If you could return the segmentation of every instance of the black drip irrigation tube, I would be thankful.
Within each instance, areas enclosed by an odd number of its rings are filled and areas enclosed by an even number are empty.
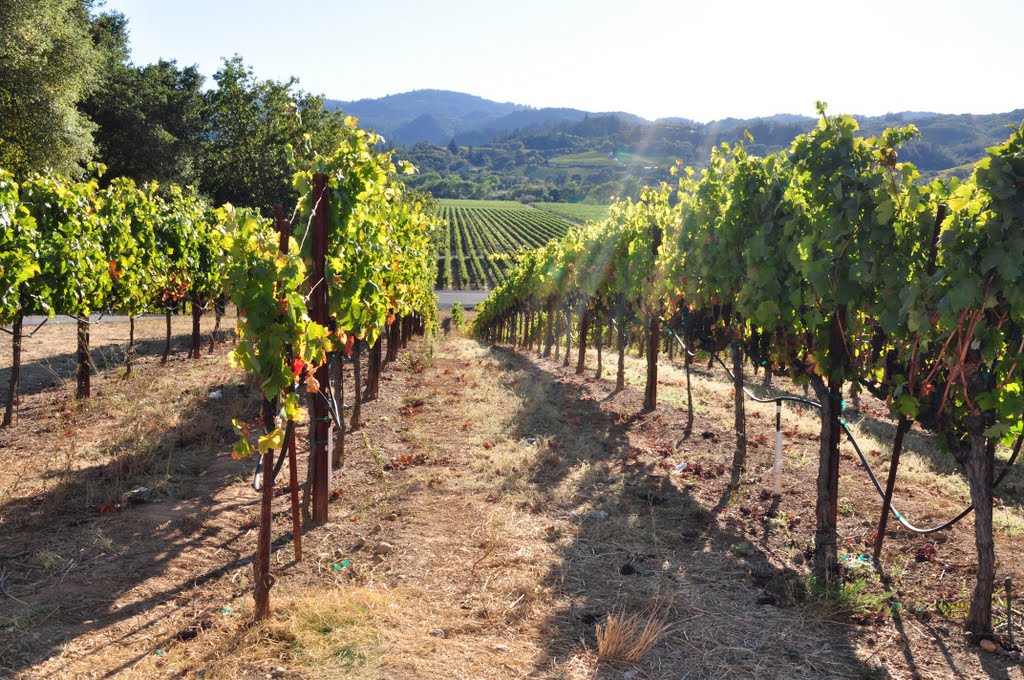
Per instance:
[[[890,509],[894,518],[909,531],[921,535],[927,535],[950,528],[972,512],[974,508],[971,504],[953,518],[934,527],[923,529],[915,526],[896,510],[894,504],[890,504]],[[873,470],[844,419],[840,418],[839,422],[856,452],[873,485],[884,501],[884,491]],[[759,398],[744,387],[743,391],[746,397],[758,403],[775,403],[780,406],[784,400],[812,407],[821,410],[821,404],[812,400],[788,395],[783,395],[766,399]],[[1024,442],[1024,432],[1017,439],[1011,456],[991,487],[995,489],[1005,477],[1014,463]],[[712,357],[721,365],[732,380],[736,379],[729,368],[715,353],[711,353]],[[678,336],[670,330],[665,330],[675,338],[685,352],[695,357]],[[778,432],[781,423],[777,413],[776,426]]]

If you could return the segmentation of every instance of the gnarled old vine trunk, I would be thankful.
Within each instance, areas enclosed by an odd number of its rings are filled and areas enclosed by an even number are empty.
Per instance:
[[[77,357],[78,363],[76,396],[80,399],[89,398],[91,393],[91,377],[92,365],[90,351],[90,323],[88,319],[80,319],[77,323]]]
[[[840,422],[842,398],[841,391],[841,381],[829,380],[827,384],[820,377],[812,376],[811,383],[822,405],[817,488],[814,574],[820,579],[830,581],[838,576],[838,542],[837,529],[838,507],[839,450],[841,438],[841,426]]]
[[[192,335],[190,355],[192,359],[198,360],[201,356],[201,317],[203,313],[203,306],[198,299],[193,298],[191,302],[192,322]]]
[[[647,347],[646,357],[647,361],[647,373],[643,411],[654,411],[657,407],[657,384],[658,368],[657,364],[659,344],[660,320],[656,314],[650,319],[648,330],[646,335]]]
[[[545,306],[546,316],[545,342],[543,356],[551,357],[552,347],[554,343],[554,328],[555,304],[553,299],[547,302]]]
[[[820,580],[830,581],[839,575],[837,523],[838,513],[839,450],[842,431],[841,425],[843,380],[836,375],[847,362],[843,332],[846,320],[846,309],[841,304],[833,311],[830,322],[829,359],[832,369],[827,381],[817,375],[810,375],[810,382],[821,403],[821,425],[816,510],[815,553],[814,573]]]
[[[354,432],[359,430],[361,426],[361,385],[362,381],[361,360],[361,348],[363,341],[357,339],[353,344],[352,354],[353,372],[353,380],[354,384],[352,414],[350,424],[350,430]]]
[[[692,433],[694,420],[693,399],[692,395],[690,369],[693,358],[689,348],[692,344],[688,336],[683,353],[686,382],[687,402],[687,423],[684,429],[684,435],[688,437]]]
[[[579,327],[578,356],[575,374],[584,374],[585,366],[587,339],[590,328],[591,311],[585,306],[584,306],[579,317]]]
[[[625,308],[624,295],[620,293],[616,295],[615,310],[617,332],[616,336],[617,350],[617,362],[616,385],[615,390],[620,391],[624,389],[624,366],[626,345],[625,332]]]
[[[995,577],[995,552],[993,536],[993,495],[994,443],[976,430],[969,435],[969,448],[957,456],[967,475],[975,518],[975,539],[977,555],[976,581],[965,626],[966,630],[979,636],[992,634],[992,601]]]
[[[368,373],[365,388],[362,397],[362,401],[367,402],[372,401],[377,399],[379,394],[380,374],[382,361],[382,336],[378,336],[375,342],[369,349]]]
[[[739,342],[734,342],[733,347],[734,401],[734,424],[736,443],[731,472],[731,486],[737,487],[745,470],[745,462],[747,450],[745,432],[744,374],[743,349]]]
[[[168,362],[171,351],[172,333],[172,312],[170,308],[165,308],[165,347],[163,356],[160,364],[165,364]]]
[[[8,398],[2,423],[2,427],[6,428],[12,425],[14,411],[17,405],[20,381],[21,358],[23,329],[23,315],[19,313],[14,321],[12,331],[12,353],[13,357],[9,386]]]
[[[571,313],[568,308],[565,314],[566,318],[565,339],[565,352],[562,365],[567,368],[570,364],[570,358],[572,335],[572,324]]]

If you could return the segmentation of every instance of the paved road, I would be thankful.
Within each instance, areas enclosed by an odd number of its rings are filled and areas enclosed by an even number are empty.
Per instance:
[[[98,323],[113,322],[122,323],[127,322],[128,316],[92,314],[90,317],[90,323]],[[31,315],[24,318],[24,328],[26,333],[31,331],[43,321],[47,317]],[[48,321],[49,324],[60,324],[77,323],[77,318],[62,315],[58,315]],[[141,315],[136,318],[165,318],[161,312],[160,314],[147,314]],[[6,328],[10,329],[10,324]]]
[[[453,303],[458,302],[464,309],[471,309],[477,304],[481,302],[489,295],[489,291],[479,290],[449,291],[447,290],[437,290],[436,293],[439,299],[438,306],[441,309],[450,309]]]

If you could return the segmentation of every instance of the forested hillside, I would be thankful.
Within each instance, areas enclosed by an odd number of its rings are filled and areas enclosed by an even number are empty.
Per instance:
[[[445,147],[423,141],[398,150],[398,157],[412,161],[422,171],[410,184],[441,198],[469,198],[567,202],[607,203],[611,197],[637,196],[641,186],[669,179],[669,169],[679,162],[700,169],[714,147],[724,142],[743,143],[751,154],[767,155],[785,148],[794,137],[809,131],[815,122],[811,118],[783,115],[750,120],[730,119],[703,124],[681,119],[648,122],[616,115],[595,115],[572,121],[556,121],[505,132],[490,141],[481,142],[478,132],[453,137]],[[858,117],[864,134],[877,134],[889,126],[912,123],[918,127],[921,136],[905,145],[900,158],[915,163],[926,179],[941,174],[968,175],[985,150],[1006,136],[1008,127],[1024,120],[1024,108],[1007,113],[984,115],[945,115],[913,112],[876,117]]]

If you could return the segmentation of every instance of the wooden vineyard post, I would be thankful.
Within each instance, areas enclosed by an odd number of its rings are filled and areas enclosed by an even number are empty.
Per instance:
[[[293,538],[294,556],[296,561],[302,561],[302,525],[298,491],[299,491],[296,449],[295,429],[294,425],[286,430],[286,438],[284,444],[287,448],[289,471],[289,485],[292,517],[293,523]],[[291,234],[291,225],[283,216],[283,207],[279,204],[274,206],[275,225],[280,235],[279,250],[283,253],[287,253]],[[288,346],[287,351],[289,361],[293,361],[292,348]],[[289,387],[287,392],[291,392],[293,388]]]
[[[329,415],[326,394],[329,378],[327,362],[315,369],[314,378],[320,387],[313,396],[311,414],[310,463],[313,467],[311,490],[312,500],[312,519],[314,524],[325,524],[328,518],[328,507],[331,466],[327,451],[329,435]],[[316,173],[313,177],[314,213],[313,218],[313,272],[309,305],[312,322],[328,327],[328,305],[325,269],[328,229],[328,206],[327,175]]]

